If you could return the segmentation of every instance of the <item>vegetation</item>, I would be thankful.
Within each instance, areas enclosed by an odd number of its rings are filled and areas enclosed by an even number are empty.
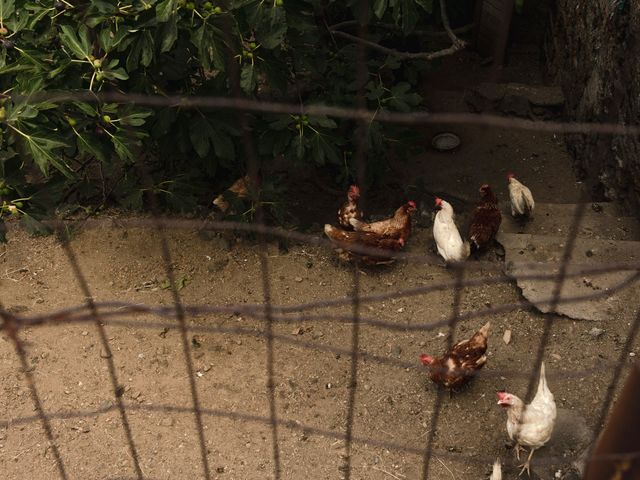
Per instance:
[[[0,191],[0,216],[17,215],[35,232],[42,227],[36,219],[56,208],[58,215],[115,204],[125,208],[142,208],[145,189],[156,191],[167,209],[193,210],[199,202],[211,201],[211,180],[220,175],[234,177],[245,170],[243,144],[235,112],[165,106],[149,108],[131,103],[108,103],[85,95],[117,92],[167,96],[226,96],[239,94],[256,99],[355,106],[359,88],[365,92],[366,107],[375,110],[411,111],[422,101],[415,89],[420,72],[428,63],[419,59],[408,61],[393,50],[429,49],[409,36],[417,29],[440,20],[439,6],[431,0],[237,0],[189,1],[182,0],[78,1],[0,0]],[[337,183],[346,183],[353,172],[354,126],[351,121],[301,115],[254,114],[249,118],[259,160],[263,166],[282,154],[291,164],[333,167]],[[373,121],[367,126],[366,139],[371,159],[383,159],[393,145],[398,150],[407,131]],[[352,38],[358,24],[367,25],[369,41],[388,46],[369,51],[366,82],[359,86],[356,76],[357,39]],[[75,101],[56,102],[56,96],[63,92],[83,92]],[[146,181],[138,162],[144,152]],[[234,89],[234,70],[241,90]],[[369,170],[374,177],[377,170],[374,161]]]

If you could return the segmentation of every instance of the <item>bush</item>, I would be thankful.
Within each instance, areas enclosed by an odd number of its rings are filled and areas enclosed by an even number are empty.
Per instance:
[[[370,41],[399,43],[403,47],[414,28],[432,22],[432,0],[374,0],[368,10],[357,0],[245,0],[220,1],[148,0],[121,2],[102,0],[68,2],[0,0],[0,87],[4,93],[0,113],[0,215],[25,215],[30,226],[38,225],[32,218],[57,206],[59,213],[114,204],[133,209],[141,208],[144,188],[154,188],[168,208],[188,210],[210,197],[210,181],[220,175],[237,175],[245,169],[242,142],[236,112],[166,107],[150,108],[137,105],[81,101],[56,102],[59,92],[119,92],[155,95],[233,95],[233,70],[238,70],[242,94],[255,99],[355,106],[358,88],[364,88],[368,109],[410,111],[422,101],[414,89],[425,62],[401,62],[396,56],[371,52],[367,63],[368,75],[365,85],[356,84],[356,46],[347,39],[332,35],[328,27],[334,23],[355,20],[369,25]],[[346,183],[352,173],[353,121],[298,115],[252,114],[250,121],[260,163],[265,164],[281,154],[294,165],[333,166],[339,183]],[[407,130],[373,121],[365,131],[372,175],[381,161]],[[143,151],[152,186],[146,185],[136,165]]]

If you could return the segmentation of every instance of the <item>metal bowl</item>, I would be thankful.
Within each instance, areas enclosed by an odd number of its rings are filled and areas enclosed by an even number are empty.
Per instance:
[[[461,142],[460,138],[456,135],[449,132],[446,132],[435,135],[432,140],[432,145],[436,150],[441,151],[449,151],[453,150],[459,146]]]

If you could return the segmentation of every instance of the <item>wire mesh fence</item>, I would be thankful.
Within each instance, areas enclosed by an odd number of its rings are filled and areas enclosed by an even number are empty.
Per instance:
[[[368,352],[361,346],[362,329],[366,327],[394,332],[427,332],[446,328],[447,348],[452,346],[461,322],[535,307],[523,297],[512,303],[462,310],[463,290],[483,286],[512,284],[514,279],[503,272],[503,266],[494,262],[472,261],[452,269],[449,281],[433,280],[426,285],[370,294],[363,293],[361,285],[362,272],[358,264],[351,267],[351,289],[347,295],[288,305],[274,304],[272,291],[275,278],[268,253],[268,241],[276,236],[314,247],[331,247],[330,243],[318,237],[268,226],[259,208],[254,224],[201,220],[168,219],[161,216],[156,200],[151,189],[149,199],[153,219],[120,219],[119,227],[152,227],[157,235],[172,302],[171,306],[115,301],[97,302],[66,230],[73,222],[51,220],[48,224],[54,229],[86,303],[36,315],[19,314],[0,309],[1,329],[13,343],[36,414],[9,418],[0,416],[0,427],[16,426],[39,422],[51,450],[60,479],[73,478],[52,424],[53,420],[87,418],[117,412],[131,462],[127,478],[146,478],[130,417],[132,412],[182,413],[192,415],[200,464],[191,478],[214,478],[207,445],[208,435],[203,422],[207,418],[220,418],[269,426],[270,435],[272,478],[290,478],[282,464],[282,433],[284,429],[308,433],[344,442],[341,473],[346,480],[353,477],[353,445],[363,444],[416,455],[422,459],[420,478],[434,478],[432,464],[435,457],[482,466],[492,463],[493,458],[436,448],[437,434],[443,423],[442,407],[447,397],[442,389],[437,390],[430,412],[429,429],[423,443],[391,441],[383,437],[362,436],[355,431],[359,369],[363,362],[412,370],[416,365],[397,358]],[[181,108],[228,109],[238,112],[237,121],[243,133],[248,173],[255,178],[259,168],[250,127],[244,112],[296,113],[335,116],[356,120],[362,130],[372,120],[420,125],[431,124],[460,124],[561,133],[639,135],[640,127],[629,125],[534,121],[496,116],[455,113],[396,113],[367,111],[362,101],[353,107],[291,105],[240,98],[237,67],[231,62],[228,69],[237,96],[228,98],[206,98],[168,97],[113,93],[94,95],[71,92],[46,97],[48,101],[61,103],[79,100]],[[183,301],[176,276],[168,234],[173,229],[250,232],[257,235],[262,301],[254,304],[188,304]],[[115,404],[98,408],[48,412],[41,398],[41,391],[29,366],[28,354],[20,333],[26,329],[89,323],[95,325],[106,365]],[[268,415],[262,416],[237,411],[203,407],[193,360],[193,349],[189,337],[196,333],[224,334],[262,338],[265,342],[264,368]],[[311,351],[321,351],[349,358],[348,385],[344,428],[321,428],[282,418],[277,405],[275,353],[284,343]],[[191,402],[189,406],[162,404],[140,404],[124,401],[122,375],[118,370],[106,327],[129,327],[135,329],[177,328]],[[552,312],[558,305],[610,296],[618,290],[634,288],[640,277],[640,261],[634,260],[569,269],[586,204],[582,204],[575,212],[559,264],[559,272],[531,273],[523,278],[555,281],[552,296],[544,301]],[[454,295],[448,318],[402,324],[369,315],[364,307],[370,303],[449,291]],[[611,381],[598,410],[596,428],[602,427],[633,346],[640,322],[640,315],[630,325],[617,359],[594,367],[549,373],[548,378],[578,379],[594,375],[611,374]],[[275,326],[301,323],[349,325],[351,334],[348,348],[325,345],[278,333]],[[550,314],[545,317],[541,335],[528,369],[498,368],[482,372],[481,377],[523,377],[528,380],[525,399],[533,398],[538,372],[547,351],[554,322],[563,320]],[[583,296],[569,297],[561,295],[564,282],[573,277],[595,276],[609,272],[624,272],[629,275],[613,288]],[[189,320],[206,314],[233,314],[261,322],[262,327],[193,324]],[[399,262],[416,262],[431,266],[440,264],[433,255],[408,252],[394,255]],[[355,156],[359,183],[364,184],[366,168],[364,135],[360,135]],[[112,227],[109,219],[89,218],[79,222],[81,229]],[[358,43],[358,75],[366,75],[364,59],[366,43]],[[329,308],[349,307],[352,313],[334,313]],[[559,459],[552,457],[544,460],[551,464]],[[486,274],[478,276],[469,274],[480,270]],[[144,315],[145,319],[132,319],[132,315]],[[141,159],[139,169],[144,172],[145,164]],[[591,457],[590,462],[604,459]]]

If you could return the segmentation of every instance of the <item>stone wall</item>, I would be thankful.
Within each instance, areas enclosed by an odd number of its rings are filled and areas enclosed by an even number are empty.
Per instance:
[[[568,116],[571,120],[590,122],[611,122],[640,126],[640,0],[558,0],[551,14],[552,22],[546,40],[546,53],[549,73],[552,79],[562,87],[566,98]],[[576,171],[590,188],[596,200],[608,199],[618,201],[633,214],[640,215],[640,137],[618,136],[571,135],[566,138],[574,156]]]

